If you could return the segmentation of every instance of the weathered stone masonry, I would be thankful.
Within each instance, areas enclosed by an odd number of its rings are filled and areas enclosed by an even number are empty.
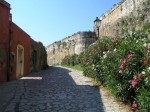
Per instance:
[[[97,40],[95,33],[91,32],[92,31],[86,32],[87,31],[83,32],[79,32],[74,34],[73,35],[63,39],[62,40],[49,45],[47,48],[47,52],[48,56],[47,58],[48,62],[48,65],[59,64],[61,63],[62,59],[66,56],[75,54],[79,54],[85,50],[86,48]]]
[[[99,37],[105,37],[103,36],[111,37],[115,37],[120,35],[124,33],[129,31],[142,30],[144,25],[150,22],[150,0],[122,0],[120,3],[116,4],[108,11],[99,17],[99,18],[101,21],[99,24]],[[96,35],[98,35],[98,31],[96,27],[97,26],[94,26],[94,30],[95,34],[91,32],[89,36],[89,33],[87,32],[80,32],[73,35],[60,41],[54,43],[48,46],[47,48],[48,58],[47,56],[48,64],[51,65],[61,63],[62,60],[65,56],[74,54],[78,54],[85,50],[89,45],[96,41]]]
[[[32,39],[31,38],[30,53],[30,72],[38,71],[44,69],[48,68],[47,67],[47,56],[46,49],[45,48],[41,42],[37,42]]]
[[[122,0],[121,2],[115,5],[108,11],[98,18],[101,19],[99,32],[100,36],[100,37],[105,36],[115,37],[128,31],[141,30],[143,29],[143,26],[149,22],[150,22],[150,1],[148,0]],[[94,26],[94,30],[97,34],[96,26]]]

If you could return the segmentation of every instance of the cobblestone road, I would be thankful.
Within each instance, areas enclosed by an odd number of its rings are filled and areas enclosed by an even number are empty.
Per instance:
[[[36,73],[33,73],[28,76],[15,81],[9,82],[2,84],[0,84],[0,112],[126,112],[128,111],[124,108],[119,106],[113,99],[114,98],[108,98],[106,94],[101,90],[97,87],[93,85],[92,81],[88,78],[83,76],[81,72],[69,69],[69,70],[64,68],[58,67],[50,67],[48,70]]]

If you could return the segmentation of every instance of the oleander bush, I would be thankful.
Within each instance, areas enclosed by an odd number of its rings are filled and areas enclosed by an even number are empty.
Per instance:
[[[143,112],[150,112],[150,39],[148,39],[146,34],[142,32],[131,32],[133,33],[128,33],[123,36],[119,38],[105,38],[107,37],[102,38],[98,41],[89,47],[86,51],[82,53],[76,58],[76,62],[80,63],[83,69],[84,75],[93,78],[101,83],[101,85],[106,86],[114,95],[117,99],[129,104],[132,105],[133,110]]]
[[[74,54],[75,55],[69,55],[67,56],[63,59],[61,64],[64,65],[69,65],[73,66],[78,64],[78,55]]]

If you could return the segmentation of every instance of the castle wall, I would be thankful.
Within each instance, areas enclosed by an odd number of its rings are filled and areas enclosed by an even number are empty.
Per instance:
[[[125,31],[129,30],[132,31],[133,29],[136,30],[141,30],[144,23],[149,22],[150,22],[150,4],[148,0],[122,0],[121,2],[115,5],[108,11],[98,18],[101,19],[100,27],[99,31],[100,37],[103,36],[110,36],[112,37],[117,36],[124,32]],[[95,26],[94,25],[94,30],[97,34],[98,33]]]
[[[73,36],[68,36],[68,37],[63,39],[60,41],[56,42],[52,44],[47,47],[47,51],[48,57],[47,56],[48,65],[60,64],[63,58],[64,59],[66,56],[76,54],[80,54],[82,52],[90,45],[96,41],[96,37],[95,33],[91,32],[79,32],[72,35]]]
[[[32,72],[39,71],[47,68],[47,55],[46,50],[42,43],[41,42],[37,42],[32,39],[31,38],[30,49],[30,62],[29,60],[30,64],[30,70],[28,71]]]

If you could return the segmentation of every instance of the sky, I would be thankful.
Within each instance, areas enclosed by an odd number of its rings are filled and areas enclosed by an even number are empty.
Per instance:
[[[15,23],[28,34],[36,41],[41,41],[45,47],[51,44],[64,38],[72,35],[80,31],[93,31],[93,27],[94,23],[93,22],[96,18],[100,16],[108,10],[115,4],[121,1],[122,0],[6,0],[11,6],[12,19],[14,23]]]

